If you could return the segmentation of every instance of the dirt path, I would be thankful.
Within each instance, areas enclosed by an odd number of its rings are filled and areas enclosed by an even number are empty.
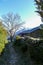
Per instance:
[[[12,43],[9,43],[5,49],[5,51],[4,51],[2,59],[5,59],[3,60],[7,63],[3,65],[34,65],[34,62],[31,60],[29,50],[25,53],[23,54],[19,52],[18,53],[18,48],[16,52],[12,45]]]

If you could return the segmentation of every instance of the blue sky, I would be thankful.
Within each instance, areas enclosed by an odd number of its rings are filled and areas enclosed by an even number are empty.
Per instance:
[[[3,15],[8,13],[9,12],[18,13],[21,17],[26,23],[25,26],[27,27],[31,27],[29,28],[37,26],[40,24],[40,17],[35,13],[36,8],[35,10],[35,5],[34,0],[0,0],[0,17]],[[37,22],[38,20],[39,22]],[[37,19],[37,20],[36,21],[36,19]]]

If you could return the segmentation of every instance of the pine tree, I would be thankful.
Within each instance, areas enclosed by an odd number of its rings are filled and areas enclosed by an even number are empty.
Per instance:
[[[37,7],[36,6],[37,10],[36,12],[40,15],[42,23],[41,25],[40,23],[40,36],[43,37],[43,0],[35,0],[36,5]]]
[[[41,17],[42,24],[40,26],[41,29],[43,29],[43,0],[35,0],[35,2],[37,6],[37,11],[35,12],[39,13],[39,14]]]

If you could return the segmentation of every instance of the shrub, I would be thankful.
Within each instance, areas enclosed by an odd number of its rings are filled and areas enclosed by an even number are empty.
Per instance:
[[[31,58],[37,62],[38,63],[43,63],[43,45],[42,47],[43,43],[43,40],[40,40],[40,41],[33,45],[30,45],[29,50],[30,48],[30,54]],[[39,45],[38,46],[38,44],[39,44]]]
[[[19,50],[17,51],[23,52],[23,53],[27,51],[27,47],[26,42],[25,40],[20,38],[21,39],[16,39],[13,45],[15,49],[16,48]]]
[[[7,42],[6,35],[7,37],[7,32],[3,27],[1,23],[0,26],[0,55],[3,49],[4,49],[5,45]]]

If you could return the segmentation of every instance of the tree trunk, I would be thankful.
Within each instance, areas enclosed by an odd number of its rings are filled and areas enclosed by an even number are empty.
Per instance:
[[[13,37],[11,35],[10,37],[10,41],[12,42],[13,41]]]

